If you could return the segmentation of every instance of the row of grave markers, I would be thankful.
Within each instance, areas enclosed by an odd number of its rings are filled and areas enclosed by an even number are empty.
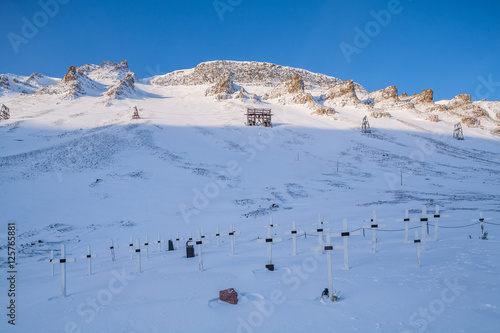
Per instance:
[[[318,222],[314,223],[316,227],[310,231],[318,233],[319,247],[314,247],[310,250],[327,253],[329,290],[332,290],[331,250],[344,250],[344,268],[349,270],[348,240],[349,236],[358,236],[362,234],[361,230],[348,231],[347,219],[343,219],[343,232],[331,233],[329,228],[323,228],[329,221],[323,221],[319,215]],[[421,266],[420,252],[425,250],[426,236],[426,228],[429,221],[435,222],[434,242],[437,240],[438,219],[449,216],[439,214],[439,206],[437,206],[434,214],[428,214],[424,205],[421,218],[408,218],[408,210],[405,211],[405,218],[396,220],[398,222],[405,222],[405,243],[416,244],[418,266]],[[61,258],[56,259],[52,249],[50,259],[44,260],[51,263],[51,276],[54,276],[54,263],[61,263],[61,285],[62,297],[66,297],[66,263],[73,263],[77,259],[65,257],[64,243],[61,247]],[[176,240],[179,251],[179,240],[187,240],[186,246],[198,245],[199,270],[203,272],[203,258],[202,251],[204,244],[210,243],[202,231],[198,230],[196,241],[190,233],[189,238],[180,239],[178,232]],[[271,271],[275,270],[272,261],[272,243],[281,242],[282,238],[273,237],[273,228],[279,226],[273,223],[271,217],[270,224],[265,226],[267,230],[267,237],[256,241],[268,244],[268,257],[266,268]],[[376,252],[376,230],[388,226],[384,224],[378,224],[384,220],[378,219],[375,210],[371,219],[363,220],[370,223],[359,229],[372,229],[372,252]],[[138,266],[138,273],[141,273],[141,244],[140,239],[136,240],[135,247],[131,236],[129,245],[130,251],[130,260],[134,259],[133,253],[135,252]],[[220,247],[220,236],[231,236],[231,253],[233,257],[235,250],[235,236],[241,233],[233,229],[235,225],[231,224],[229,233],[219,233],[218,227],[216,234],[210,235],[217,238],[217,247]],[[419,238],[418,231],[415,231],[415,240],[408,241],[408,222],[422,222],[421,238]],[[292,221],[292,230],[284,232],[292,235],[293,243],[293,255],[297,254],[296,236],[300,233],[306,233],[296,229],[295,221]],[[98,254],[92,254],[90,244],[87,248],[87,254],[81,257],[88,259],[88,275],[92,275],[92,258],[96,258]],[[148,242],[147,235],[143,244],[148,258],[148,247],[156,242],[158,251],[161,252],[161,243],[165,242],[158,234],[158,240],[152,243]],[[343,238],[343,246],[331,246],[331,240],[334,236]],[[118,248],[111,239],[109,248],[112,260],[115,261],[115,249]],[[481,222],[481,230],[484,230],[483,222],[492,218],[484,218],[481,212],[479,218],[471,221]],[[169,240],[169,251],[174,250],[172,240]],[[333,293],[329,296],[333,299]],[[326,246],[324,243],[326,238]]]

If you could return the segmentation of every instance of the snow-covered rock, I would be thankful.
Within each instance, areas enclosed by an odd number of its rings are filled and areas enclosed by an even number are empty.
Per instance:
[[[219,60],[201,63],[194,68],[185,70],[179,70],[163,75],[155,76],[147,81],[155,85],[165,86],[174,85],[192,85],[213,84],[217,82],[224,76],[229,76],[238,84],[267,86],[268,87],[273,87],[284,81],[291,80],[295,74],[299,75],[303,80],[305,89],[320,88],[325,88],[342,82],[337,78],[317,73],[313,73],[306,70],[262,62],[230,61],[222,61]],[[360,87],[360,92],[365,88]]]
[[[363,102],[377,108],[384,109],[413,109],[414,107],[412,103],[406,100],[400,100],[398,96],[398,89],[394,84],[393,86],[389,86],[384,89],[377,90],[370,93],[365,96],[365,100]]]
[[[448,111],[454,114],[466,117],[481,118],[489,118],[489,113],[478,105],[474,104],[471,99],[471,94],[459,94],[449,101],[446,107]]]
[[[86,74],[85,70],[74,66],[70,66],[67,73],[64,75],[63,79],[56,83],[42,89],[35,94],[40,95],[57,95],[61,97],[61,99],[74,99],[84,95],[99,96],[105,91],[105,87],[101,84],[89,78]]]
[[[134,87],[135,80],[133,74],[128,74],[116,84],[112,86],[106,91],[105,95],[113,99],[122,99],[131,96],[135,91],[135,85]]]
[[[304,105],[309,108],[321,114],[330,114],[334,112],[333,108],[323,106],[318,104],[314,98],[312,97],[311,93],[305,92],[304,87],[304,83],[301,77],[297,73],[289,80],[283,81],[271,90],[267,98],[272,99],[276,99],[278,103],[284,105],[293,104],[297,104]]]
[[[326,90],[323,93],[322,99],[324,99],[324,105],[332,107],[356,107],[364,109],[368,109],[372,107],[362,102],[358,97],[356,91],[355,84],[353,80],[348,80],[339,84],[331,86]]]

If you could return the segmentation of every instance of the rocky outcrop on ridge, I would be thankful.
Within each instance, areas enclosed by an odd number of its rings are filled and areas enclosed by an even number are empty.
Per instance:
[[[320,88],[325,88],[342,82],[339,79],[322,74],[310,72],[306,70],[262,62],[228,61],[218,61],[202,62],[194,68],[185,70],[180,70],[151,78],[149,82],[156,85],[166,86],[171,85],[194,85],[213,84],[219,81],[222,77],[229,76],[239,84],[273,87],[284,81],[292,79],[295,75],[299,75],[303,80],[305,89]],[[365,89],[360,86],[358,89],[362,90]]]
[[[297,73],[289,80],[283,81],[271,90],[268,96],[269,99],[277,99],[279,103],[284,105],[291,104],[297,104],[304,105],[309,108],[320,114],[331,114],[334,112],[333,108],[326,106],[326,107],[319,104],[315,101],[311,94],[304,91],[304,83],[301,77]]]
[[[122,99],[128,97],[130,97],[135,91],[135,85],[134,87],[135,80],[133,75],[129,74],[127,74],[122,80],[108,89],[105,94],[107,96],[113,99]]]
[[[351,79],[330,87],[324,91],[322,97],[321,97],[324,101],[324,105],[332,107],[357,107],[365,109],[371,108],[370,106],[362,102],[358,97],[356,91],[355,83]]]

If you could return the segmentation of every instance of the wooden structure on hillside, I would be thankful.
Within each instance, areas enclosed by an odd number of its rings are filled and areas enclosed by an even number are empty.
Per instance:
[[[454,125],[453,139],[454,138],[458,140],[464,140],[464,137],[462,127],[460,122]]]
[[[366,114],[363,119],[362,126],[362,133],[371,133],[371,130]]]
[[[247,117],[247,126],[256,126],[261,125],[265,127],[272,127],[272,116],[271,109],[264,109],[248,108],[246,113]]]
[[[135,111],[134,112],[133,117],[132,115],[132,119],[140,119],[140,117],[137,106],[134,106]]]
[[[3,104],[2,105],[0,111],[0,120],[6,120],[10,118],[10,111],[8,107]]]

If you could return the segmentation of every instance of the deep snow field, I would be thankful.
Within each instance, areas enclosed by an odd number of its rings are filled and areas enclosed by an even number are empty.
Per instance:
[[[317,116],[304,107],[264,102],[256,105],[233,100],[219,102],[203,95],[207,86],[182,86],[160,87],[136,83],[143,92],[135,99],[120,100],[106,108],[94,97],[81,97],[69,102],[53,96],[0,97],[11,109],[11,119],[0,122],[0,192],[2,224],[0,228],[1,304],[3,309],[0,332],[424,332],[498,332],[500,328],[500,205],[500,140],[487,129],[464,127],[465,141],[452,139],[453,126],[459,119],[444,114],[436,124],[414,111],[391,111],[392,118],[369,119],[373,134],[361,134],[360,123],[367,111],[340,108],[334,116]],[[320,215],[332,232],[342,232],[342,220],[347,217],[350,231],[361,228],[374,210],[387,226],[377,232],[377,253],[371,253],[371,230],[349,239],[349,270],[344,269],[343,251],[333,251],[333,286],[340,296],[338,303],[320,299],[321,292],[328,286],[326,259],[310,249],[318,245],[318,234],[310,231]],[[230,238],[224,235],[218,248],[215,236],[203,249],[204,272],[198,271],[198,258],[186,258],[185,241],[174,251],[157,251],[156,245],[149,247],[149,258],[142,257],[142,273],[137,273],[137,262],[129,260],[129,239],[165,239],[186,238],[202,229],[206,235],[228,232],[230,223],[238,230],[234,257],[230,255]],[[404,223],[397,222],[408,208],[411,218],[420,218],[422,206],[433,214],[436,203],[447,217],[439,220],[439,241],[426,243],[426,251],[421,253],[422,267],[418,267],[416,245],[404,243]],[[7,222],[17,223],[17,311],[15,328],[7,323]],[[65,244],[67,257],[76,257],[76,262],[67,264],[67,298],[61,298],[60,264],[55,267],[55,277],[50,277],[50,249],[59,257],[61,244]],[[245,127],[245,114],[247,106],[272,107],[274,128]],[[274,273],[266,270],[267,245],[255,241],[265,237],[270,218],[280,226],[273,228],[274,237],[284,238],[273,246]],[[233,305],[217,301],[219,290],[233,287],[239,294],[239,304]],[[297,239],[298,255],[293,257],[291,236],[284,233],[290,230],[294,220],[298,230],[306,230]],[[487,219],[488,240],[480,239],[481,227],[470,220],[478,218],[481,211]],[[89,244],[98,257],[93,259],[93,276],[87,276],[87,259],[82,259]],[[117,247],[115,262],[107,248],[111,238]],[[132,121],[132,106],[139,106],[141,119]],[[421,223],[410,222],[410,240]],[[428,238],[434,238],[434,222],[430,222]],[[332,238],[332,245],[342,245],[341,238]],[[251,86],[251,93],[265,89]]]

